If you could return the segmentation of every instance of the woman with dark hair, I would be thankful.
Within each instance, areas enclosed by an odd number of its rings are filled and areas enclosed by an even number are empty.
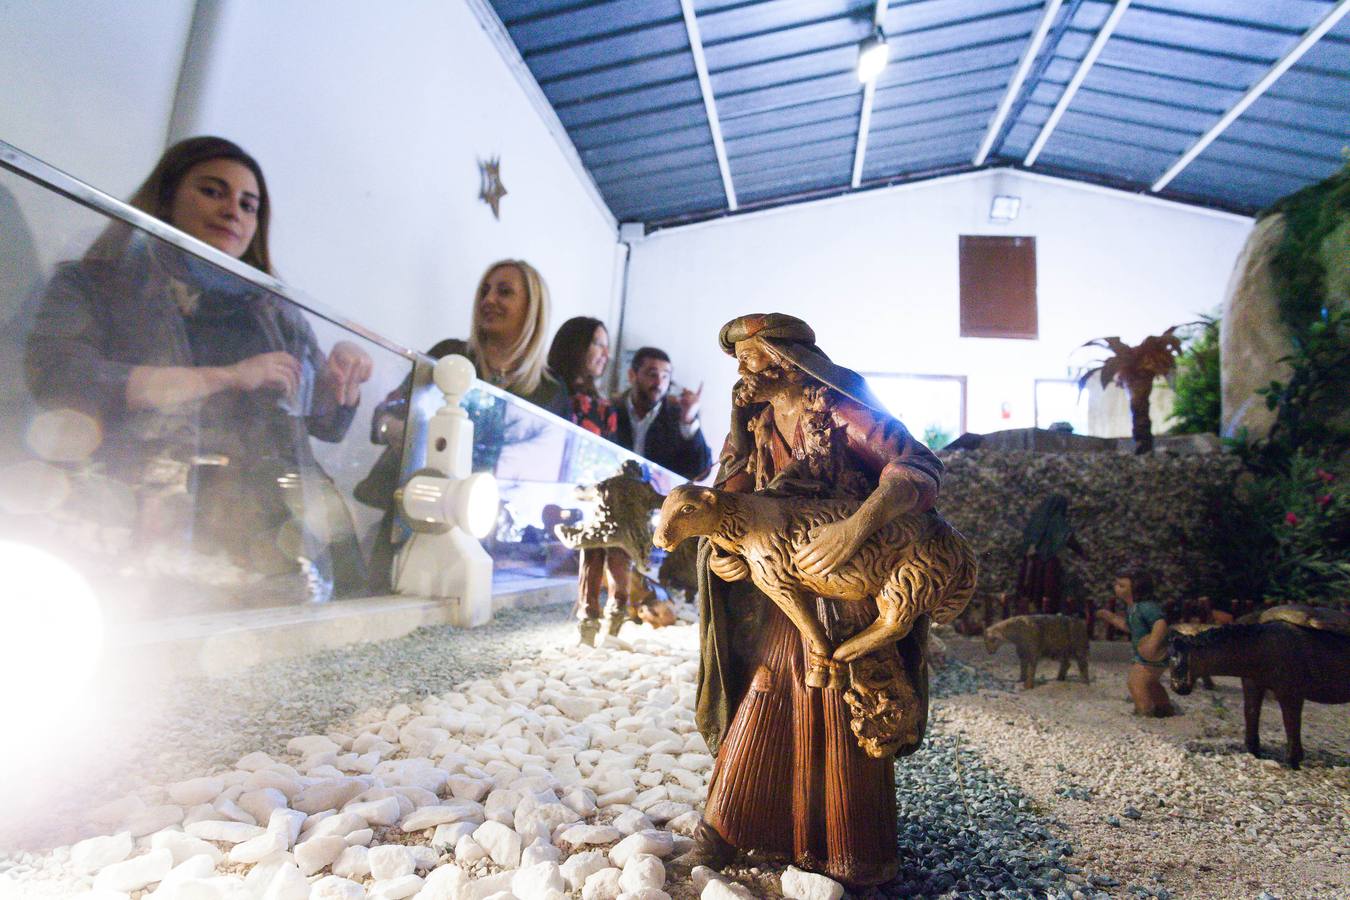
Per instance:
[[[607,329],[600,320],[589,317],[575,317],[564,322],[555,336],[547,357],[548,366],[571,392],[571,420],[588,431],[610,440],[614,439],[618,426],[617,413],[608,400],[598,392],[597,383],[609,362],[609,341]],[[578,597],[574,610],[578,622],[579,640],[583,645],[593,644],[600,631],[601,606],[599,600],[602,586],[607,580],[610,598],[605,610],[611,634],[616,634],[628,617],[630,557],[623,550],[616,548],[588,548],[580,550],[578,588]]]
[[[226,551],[234,563],[263,575],[315,574],[341,589],[363,585],[364,575],[348,510],[309,449],[308,436],[335,443],[346,433],[373,365],[368,354],[354,343],[340,341],[325,356],[301,311],[250,282],[119,221],[106,228],[81,261],[62,265],[49,285],[26,349],[29,386],[41,404],[89,417],[102,440],[95,454],[113,475],[136,488],[176,482],[194,498],[194,543],[203,552]],[[130,203],[215,249],[270,274],[270,199],[260,165],[236,144],[218,137],[197,137],[169,147]]]
[[[617,414],[607,399],[601,396],[597,384],[609,361],[609,339],[607,330],[600,320],[589,317],[575,317],[564,322],[555,335],[547,356],[547,366],[562,382],[571,395],[571,418],[574,423],[597,435],[613,441],[617,428]]]

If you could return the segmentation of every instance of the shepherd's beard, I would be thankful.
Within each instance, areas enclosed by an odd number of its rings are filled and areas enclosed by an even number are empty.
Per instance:
[[[734,388],[733,401],[736,406],[743,407],[750,404],[768,401],[781,388],[784,372],[780,367],[772,367],[759,372],[742,371],[740,381]]]

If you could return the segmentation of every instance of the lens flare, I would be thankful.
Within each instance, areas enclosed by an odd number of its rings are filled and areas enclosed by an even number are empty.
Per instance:
[[[48,721],[62,715],[71,701],[84,689],[98,666],[104,639],[101,609],[88,582],[65,561],[35,546],[0,540],[0,569],[7,583],[0,600],[4,624],[0,641],[0,706],[11,723],[21,724],[26,733],[39,733]]]

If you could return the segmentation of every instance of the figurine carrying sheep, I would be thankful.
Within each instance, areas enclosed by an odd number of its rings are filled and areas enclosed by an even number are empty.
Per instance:
[[[858,501],[789,499],[750,493],[736,493],[689,485],[673,489],[662,505],[655,539],[658,546],[672,548],[691,536],[705,536],[721,550],[745,560],[750,580],[784,612],[805,638],[809,648],[805,679],[807,686],[842,689],[840,666],[907,636],[918,617],[927,613],[937,623],[949,623],[963,611],[975,589],[976,561],[966,540],[934,511],[896,518],[871,535],[850,560],[827,573],[813,574],[797,564],[797,555],[814,528],[847,519],[859,506]],[[879,615],[870,625],[835,648],[815,613],[816,597],[845,601],[875,600]]]

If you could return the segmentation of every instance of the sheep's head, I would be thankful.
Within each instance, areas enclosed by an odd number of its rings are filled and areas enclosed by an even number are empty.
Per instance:
[[[996,652],[998,648],[1006,639],[1004,622],[1000,622],[992,625],[985,629],[984,634],[984,640],[985,648],[988,654],[992,654]]]
[[[720,491],[695,485],[685,485],[676,488],[669,493],[662,504],[654,539],[655,545],[667,551],[672,550],[684,540],[692,536],[710,535],[718,530],[720,523]]]

